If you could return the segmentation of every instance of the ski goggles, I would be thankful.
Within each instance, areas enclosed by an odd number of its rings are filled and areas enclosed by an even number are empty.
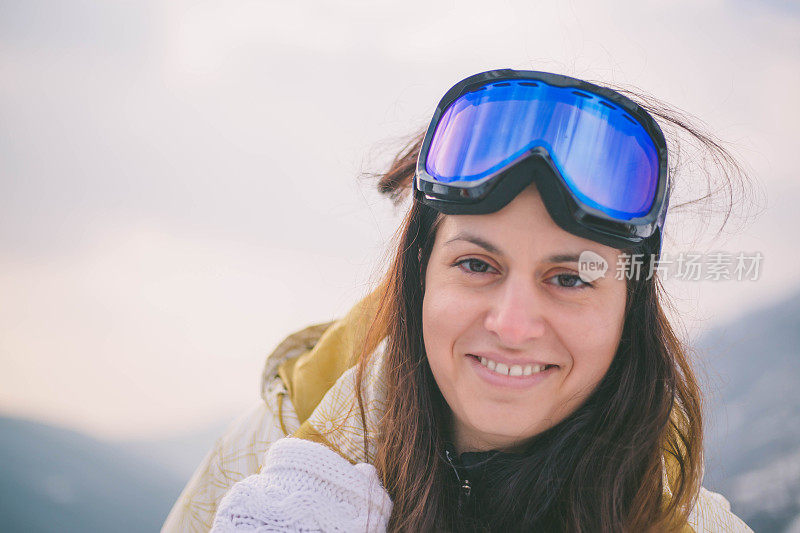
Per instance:
[[[418,158],[414,183],[414,197],[423,203],[445,214],[480,214],[498,211],[530,183],[535,182],[550,215],[557,224],[568,232],[620,249],[634,249],[659,254],[669,195],[666,143],[662,131],[652,116],[630,99],[612,90],[570,77],[543,72],[502,69],[475,74],[454,85],[439,102],[424,139]]]

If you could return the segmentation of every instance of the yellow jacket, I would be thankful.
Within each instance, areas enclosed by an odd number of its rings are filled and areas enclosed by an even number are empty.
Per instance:
[[[290,335],[277,346],[267,358],[261,381],[261,397],[252,408],[235,420],[198,467],[175,503],[162,528],[164,532],[205,532],[210,530],[219,501],[233,484],[261,470],[264,453],[276,439],[289,435],[325,443],[352,463],[372,462],[374,446],[364,446],[364,429],[355,398],[355,365],[369,325],[375,313],[379,293],[377,289],[362,299],[342,319],[305,328]],[[702,488],[685,528],[685,532],[747,532],[752,530],[730,511],[730,505],[724,497]],[[365,376],[364,394],[368,441],[375,432],[385,405],[386,390],[381,368],[385,339],[376,346]],[[669,497],[673,466],[665,462],[664,475],[665,497]]]

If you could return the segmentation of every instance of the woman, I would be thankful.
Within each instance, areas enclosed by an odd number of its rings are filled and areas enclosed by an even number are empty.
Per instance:
[[[562,75],[504,69],[477,74],[458,83],[444,96],[425,135],[402,153],[380,183],[381,190],[397,198],[412,188],[413,201],[401,228],[395,256],[383,282],[342,320],[306,329],[291,337],[268,358],[263,390],[269,414],[237,423],[238,428],[259,426],[249,448],[259,464],[215,485],[227,493],[218,506],[213,530],[434,531],[749,531],[723,497],[702,488],[702,398],[686,352],[664,315],[656,267],[670,192],[667,146],[659,125],[647,111],[618,92]],[[218,465],[230,445],[220,443],[198,471],[168,519],[165,529],[183,527]]]

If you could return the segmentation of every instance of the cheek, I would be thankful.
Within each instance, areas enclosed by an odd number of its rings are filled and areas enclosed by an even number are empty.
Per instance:
[[[450,292],[435,285],[429,285],[426,289],[423,301],[422,315],[423,329],[423,335],[427,354],[429,358],[436,359],[443,357],[450,351],[449,347],[454,343],[459,327],[457,320],[459,315],[453,311],[458,307],[453,305],[455,298]]]
[[[617,351],[621,335],[624,316],[624,301],[606,307],[588,310],[585,314],[576,317],[572,323],[563,325],[562,331],[568,332],[561,338],[568,339],[565,343],[569,351],[573,356],[573,376],[585,386],[593,387],[601,380],[610,366]],[[580,330],[581,334],[576,336],[575,332]]]
[[[425,348],[431,367],[435,374],[439,374],[454,364],[453,355],[459,352],[460,341],[476,319],[478,306],[474,298],[469,298],[459,284],[447,279],[446,274],[437,269],[429,269],[423,301],[422,309],[423,335]]]
[[[448,313],[450,308],[446,303],[447,299],[431,287],[427,287],[423,300],[422,319],[423,339],[426,356],[433,376],[440,390],[445,396],[449,396],[450,384],[453,380],[454,366],[452,346],[457,333],[452,329],[453,325]]]

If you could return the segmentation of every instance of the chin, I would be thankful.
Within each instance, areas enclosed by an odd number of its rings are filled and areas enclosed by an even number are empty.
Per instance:
[[[517,419],[505,417],[493,417],[495,418],[482,419],[471,424],[475,433],[479,435],[483,435],[486,441],[492,443],[492,448],[500,448],[519,444],[528,439],[542,432],[544,425],[542,421],[527,421],[521,422]]]

